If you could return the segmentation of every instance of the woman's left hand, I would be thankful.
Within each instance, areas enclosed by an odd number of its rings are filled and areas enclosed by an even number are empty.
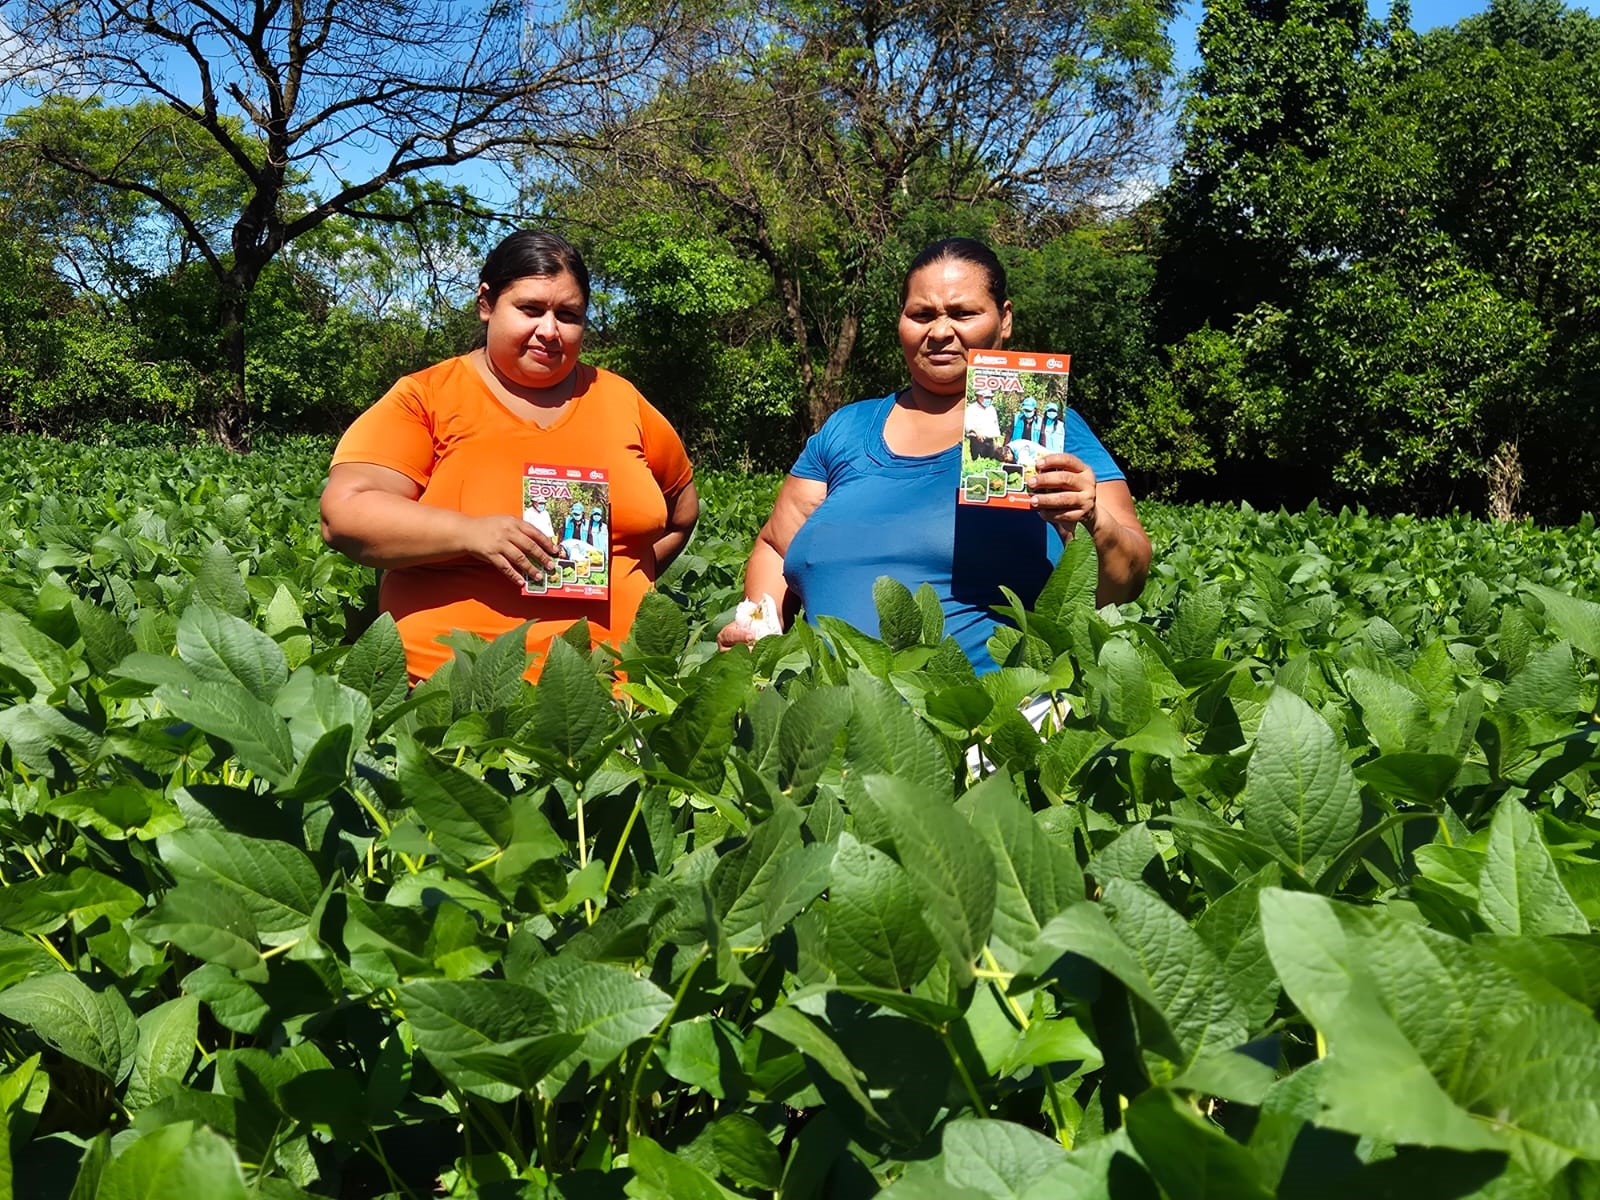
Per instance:
[[[1097,509],[1097,483],[1094,471],[1075,455],[1064,453],[1053,453],[1040,456],[1035,463],[1035,478],[1031,488],[1035,510],[1058,529],[1064,540],[1070,540],[1077,526],[1082,525],[1093,535]]]

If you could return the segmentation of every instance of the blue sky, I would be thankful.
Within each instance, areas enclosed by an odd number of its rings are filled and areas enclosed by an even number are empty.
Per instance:
[[[1469,0],[1412,0],[1412,27],[1420,32],[1456,23],[1464,17],[1485,11],[1489,1],[1473,2]],[[1190,69],[1198,64],[1195,43],[1195,32],[1204,12],[1203,0],[1188,0],[1173,27],[1172,32],[1177,48],[1180,69]],[[1564,0],[1571,7],[1582,8],[1600,16],[1600,0]],[[1373,3],[1369,1],[1369,10],[1380,19],[1388,14],[1388,3]]]

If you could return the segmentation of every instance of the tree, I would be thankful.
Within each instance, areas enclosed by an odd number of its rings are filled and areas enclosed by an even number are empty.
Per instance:
[[[172,198],[211,242],[226,236],[231,217],[245,201],[246,181],[218,144],[197,126],[176,116],[166,106],[147,101],[128,106],[108,105],[99,97],[52,96],[5,119],[6,139],[0,145],[0,212],[12,224],[37,230],[50,242],[57,265],[85,297],[126,298],[141,279],[178,270],[199,259],[199,248],[183,223],[145,192],[154,191]],[[144,190],[84,187],[82,174],[64,169],[38,153],[45,145],[102,175],[115,174]],[[233,121],[234,135],[244,133]]]
[[[537,23],[524,8],[491,0],[469,3],[326,0],[320,5],[272,0],[20,0],[8,8],[13,59],[0,84],[32,94],[85,94],[154,100],[160,113],[146,128],[126,131],[133,144],[170,135],[175,122],[188,125],[218,146],[242,181],[240,202],[223,229],[214,228],[188,191],[128,168],[129,159],[96,154],[47,125],[31,130],[36,154],[96,187],[143,196],[171,215],[217,282],[215,324],[232,380],[210,421],[216,438],[232,448],[248,448],[250,415],[245,386],[247,305],[266,266],[288,245],[337,215],[392,221],[412,219],[421,213],[370,207],[374,197],[399,180],[438,168],[534,146],[554,149],[581,138],[583,126],[600,118],[613,90],[651,61],[669,24],[658,20],[650,30],[563,12]]]
[[[679,49],[673,80],[611,128],[604,150],[579,158],[582,203],[567,206],[594,221],[645,194],[653,206],[669,209],[698,235],[722,239],[769,278],[807,400],[799,422],[813,430],[843,401],[863,321],[903,264],[904,230],[923,209],[947,215],[998,200],[1018,213],[1045,210],[1075,214],[1107,200],[1155,158],[1171,50],[1163,31],[1174,7],[1168,0],[1038,4],[1033,0],[999,0],[978,6],[953,0],[830,0],[804,5],[762,1],[726,11],[706,36]]]
[[[1359,84],[1360,57],[1379,42],[1379,26],[1369,19],[1364,0],[1210,0],[1197,35],[1201,58],[1182,120],[1184,144],[1164,199],[1166,209],[1158,281],[1162,334],[1172,342],[1210,322],[1223,323],[1261,303],[1283,304],[1292,290],[1297,249],[1280,223],[1286,207],[1267,191],[1278,177],[1270,165],[1291,154],[1313,161],[1328,154],[1331,130],[1340,122]],[[1404,28],[1409,10],[1405,0],[1398,0],[1390,28]]]
[[[1255,499],[1347,498],[1415,510],[1506,508],[1495,462],[1521,461],[1524,503],[1541,517],[1571,517],[1592,501],[1600,452],[1592,405],[1600,358],[1600,217],[1592,201],[1600,180],[1600,21],[1540,0],[1495,0],[1488,13],[1418,40],[1394,22],[1337,72],[1342,104],[1251,142],[1233,125],[1191,123],[1187,170],[1175,179],[1163,260],[1173,388]],[[1228,40],[1218,51],[1237,68],[1213,112],[1255,113],[1256,94],[1272,95]],[[1269,80],[1277,43],[1258,37]]]

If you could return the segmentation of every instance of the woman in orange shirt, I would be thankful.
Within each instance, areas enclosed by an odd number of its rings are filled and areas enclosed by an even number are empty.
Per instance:
[[[589,274],[578,251],[554,234],[525,231],[508,236],[488,257],[480,273],[477,306],[485,337],[480,348],[402,379],[352,424],[335,451],[321,506],[323,539],[353,560],[384,571],[379,605],[397,621],[413,679],[427,678],[451,657],[440,637],[461,629],[492,638],[532,618],[526,644],[538,657],[528,676],[535,679],[549,642],[578,620],[587,618],[594,642],[624,640],[645,591],[686,544],[700,509],[683,443],[664,417],[620,376],[579,362],[589,297]],[[577,565],[550,534],[522,517],[538,498],[558,521],[577,506],[608,505],[609,545]]]

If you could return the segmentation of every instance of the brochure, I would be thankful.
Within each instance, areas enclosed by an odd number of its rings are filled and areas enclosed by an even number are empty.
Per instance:
[[[560,548],[560,558],[548,578],[524,577],[523,595],[594,600],[609,598],[610,510],[608,472],[602,468],[529,463],[524,466],[522,482],[523,518],[552,538]]]
[[[961,470],[958,498],[960,504],[1030,509],[1033,464],[1042,454],[1060,452],[1064,447],[1070,355],[998,350],[969,350]]]

